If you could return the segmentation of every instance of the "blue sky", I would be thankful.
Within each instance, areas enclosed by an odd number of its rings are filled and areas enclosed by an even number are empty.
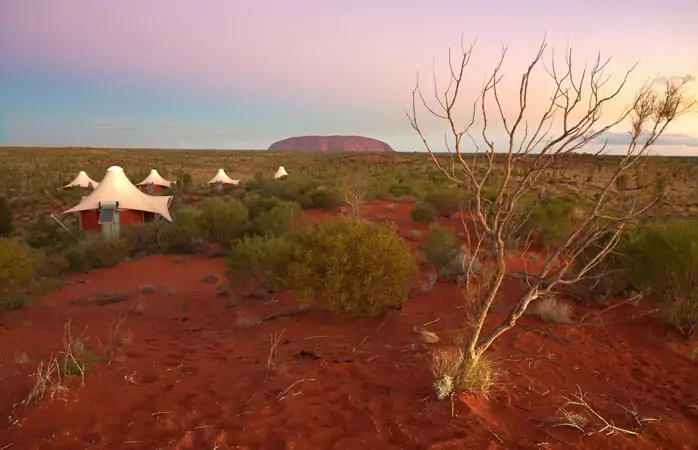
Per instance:
[[[417,72],[428,78],[435,60],[440,81],[445,78],[448,46],[457,46],[462,32],[466,41],[480,39],[465,80],[471,97],[495,63],[502,44],[510,46],[505,70],[508,86],[502,108],[511,114],[517,106],[516,84],[545,34],[559,57],[565,45],[573,45],[578,62],[593,59],[598,51],[614,58],[608,73],[616,78],[635,62],[641,62],[622,102],[627,102],[642,81],[659,75],[678,76],[697,74],[698,4],[695,0],[637,0],[630,5],[624,0],[587,0],[583,9],[568,2],[493,0],[486,2],[470,0],[357,0],[345,4],[320,0],[260,0],[250,3],[221,0],[121,0],[117,2],[96,2],[89,0],[4,0],[0,17],[0,138],[5,145],[63,145],[243,149],[268,147],[272,142],[294,135],[321,134],[358,134],[383,140],[400,151],[424,150],[405,118]],[[698,120],[695,116],[679,121],[670,131],[678,135],[661,150],[678,154],[698,154]],[[443,149],[442,128],[427,120],[426,127],[437,151]],[[547,98],[543,84],[537,84],[531,101],[538,109]]]

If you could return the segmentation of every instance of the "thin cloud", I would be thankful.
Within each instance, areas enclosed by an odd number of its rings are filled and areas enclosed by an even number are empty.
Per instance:
[[[134,123],[136,124],[143,127],[156,128],[164,128],[168,129],[181,128],[180,124],[160,122],[159,122],[138,121]]]
[[[656,146],[673,146],[698,147],[698,137],[680,133],[673,133],[665,132],[656,142]],[[631,140],[631,136],[629,132],[607,132],[597,138],[596,140],[601,143],[607,142],[608,145],[629,145]],[[639,143],[643,143],[649,138],[650,134],[647,131],[640,134]]]
[[[248,130],[234,131],[217,131],[213,134],[223,136],[249,136],[254,134],[252,130],[246,129]]]
[[[139,126],[130,124],[113,122],[101,120],[97,120],[96,123],[97,125],[108,128],[121,131],[132,131],[136,130],[140,128]]]

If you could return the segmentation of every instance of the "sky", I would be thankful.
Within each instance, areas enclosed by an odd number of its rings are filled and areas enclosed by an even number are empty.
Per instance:
[[[0,0],[0,145],[63,145],[173,148],[262,149],[285,137],[314,134],[355,134],[381,139],[400,151],[425,151],[405,115],[417,77],[426,84],[436,67],[437,80],[444,83],[448,68],[448,48],[477,41],[467,73],[459,116],[462,120],[505,45],[508,53],[502,71],[502,108],[510,115],[518,108],[517,83],[545,37],[549,45],[545,60],[563,56],[566,44],[574,49],[575,69],[598,54],[613,58],[606,72],[617,83],[628,68],[639,62],[617,106],[606,109],[604,119],[611,120],[647,78],[698,75],[698,26],[698,3],[694,0],[587,0],[583,3],[554,0],[429,0],[356,0],[344,2],[323,0],[116,0]],[[656,151],[663,154],[698,155],[698,113],[677,121]],[[532,80],[530,107],[534,113],[544,107],[551,87],[541,66]],[[443,126],[422,112],[420,117],[430,142],[436,151],[443,151]],[[621,126],[609,136],[614,144],[623,144],[625,130]],[[492,123],[492,135],[497,141],[503,138],[501,125]],[[424,95],[432,94],[430,84]]]

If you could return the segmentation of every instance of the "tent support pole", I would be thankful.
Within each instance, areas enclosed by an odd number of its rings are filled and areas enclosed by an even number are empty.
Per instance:
[[[77,240],[78,239],[54,214],[52,214],[49,216],[53,219],[65,230],[74,238]]]

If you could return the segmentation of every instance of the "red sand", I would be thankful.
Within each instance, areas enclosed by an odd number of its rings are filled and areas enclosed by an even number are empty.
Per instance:
[[[447,340],[458,328],[462,317],[457,308],[462,303],[453,284],[439,283],[432,292],[416,295],[402,310],[385,317],[355,320],[320,313],[253,325],[249,322],[298,308],[290,294],[273,294],[266,298],[246,298],[233,305],[227,296],[217,295],[217,283],[202,281],[209,274],[224,280],[223,260],[198,257],[158,256],[78,276],[84,283],[72,283],[35,306],[0,317],[0,415],[11,418],[0,427],[0,449],[233,449],[308,449],[613,448],[642,449],[698,447],[698,390],[695,385],[696,366],[688,357],[690,345],[673,337],[655,318],[626,319],[642,310],[631,306],[617,308],[602,317],[606,325],[571,326],[547,325],[529,315],[494,344],[491,355],[503,373],[489,401],[463,396],[441,402],[434,398],[428,356],[432,346],[422,342],[413,327],[424,326]],[[98,340],[106,342],[107,323],[140,303],[146,305],[141,314],[130,311],[121,331],[133,341],[120,344],[117,360],[108,365],[104,358],[89,368],[83,388],[75,378],[65,395],[13,410],[30,392],[37,363],[60,350],[63,326],[70,318],[74,336],[82,334],[86,347],[99,353]],[[593,432],[586,436],[578,430],[556,426],[556,411],[579,385],[590,405],[610,423],[639,432],[639,436]],[[367,204],[362,213],[371,219],[377,213],[395,221],[404,235],[427,227],[412,223],[408,215],[411,205],[399,203],[390,212],[384,204]],[[132,293],[125,302],[102,306],[78,306],[70,300],[111,292]],[[271,336],[282,333],[274,368],[267,368]],[[508,282],[500,298],[509,299],[519,288],[515,281]],[[157,293],[139,294],[139,285],[156,285]],[[502,318],[504,301],[495,307],[491,323]],[[640,418],[659,419],[640,423],[624,408],[636,410]],[[426,269],[414,283],[417,288],[429,276]],[[575,304],[577,318],[587,312]],[[460,227],[459,219],[451,219],[450,225]],[[30,362],[20,364],[22,353]],[[587,431],[600,429],[595,422]]]

